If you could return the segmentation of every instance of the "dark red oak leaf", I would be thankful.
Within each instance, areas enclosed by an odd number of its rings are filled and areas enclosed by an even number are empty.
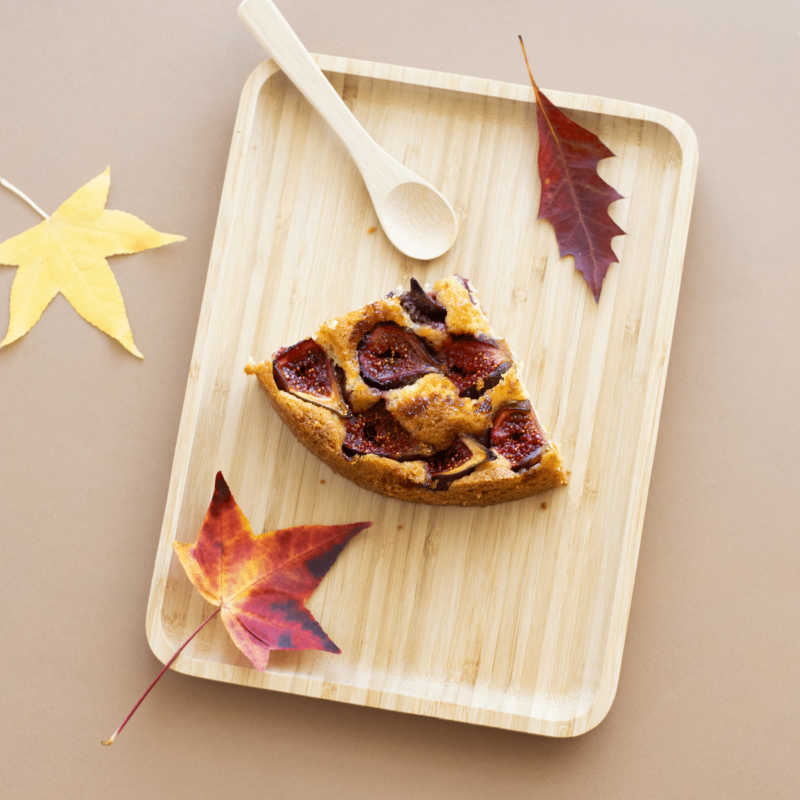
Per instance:
[[[611,238],[625,233],[608,215],[608,206],[623,197],[597,174],[598,161],[615,155],[598,137],[570,119],[540,91],[532,75],[520,35],[524,57],[535,95],[539,138],[538,167],[542,188],[538,219],[547,219],[553,225],[561,257],[574,255],[576,269],[582,273],[598,302],[603,281],[611,263],[617,262],[617,257],[611,247]]]
[[[236,503],[222,474],[218,471],[213,496],[196,543],[173,542],[173,546],[188,576],[201,595],[217,608],[178,649],[106,744],[111,744],[163,673],[198,632],[219,613],[233,641],[258,670],[265,671],[271,650],[322,650],[333,653],[341,653],[304,604],[330,569],[348,542],[372,523],[368,522],[326,526],[301,526],[255,535],[249,522]]]

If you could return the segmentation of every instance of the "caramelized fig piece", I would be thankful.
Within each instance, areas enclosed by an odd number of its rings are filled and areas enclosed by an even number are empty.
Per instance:
[[[472,294],[472,290],[469,279],[460,275],[456,275],[456,278],[458,278],[466,290],[470,301],[474,305],[476,305],[476,302]]]
[[[436,479],[436,490],[446,490],[454,480],[465,476],[471,472],[479,465],[487,461],[496,460],[496,455],[473,438],[462,434],[451,446],[445,450],[437,452],[428,462],[428,468],[432,478]]]
[[[379,323],[364,336],[358,346],[358,357],[362,377],[369,386],[384,390],[397,388],[411,384],[427,373],[440,372],[440,365],[431,357],[421,339],[412,332],[406,330],[393,323]]]
[[[333,363],[327,356],[323,348],[312,339],[306,339],[292,346],[283,348],[273,355],[273,377],[278,388],[294,395],[300,399],[328,408],[341,416],[348,416],[349,410],[343,400]]]
[[[511,367],[511,361],[505,353],[492,343],[483,341],[467,336],[457,336],[452,338],[441,350],[446,360],[447,376],[456,384],[460,396],[475,399],[499,383],[503,375]]]
[[[445,330],[446,309],[426,293],[423,288],[415,278],[411,278],[409,291],[404,293],[399,301],[412,320],[417,323],[438,328]]]
[[[546,440],[544,434],[533,412],[530,402],[526,401],[503,409],[496,415],[492,426],[491,437],[492,448],[500,455],[506,458],[511,469],[516,470],[525,469],[533,466],[539,462],[543,454]]]
[[[415,439],[398,423],[386,408],[382,400],[365,411],[355,413],[345,421],[346,434],[342,448],[346,456],[351,457],[356,454],[372,454],[400,461],[420,459],[432,455],[433,448]]]

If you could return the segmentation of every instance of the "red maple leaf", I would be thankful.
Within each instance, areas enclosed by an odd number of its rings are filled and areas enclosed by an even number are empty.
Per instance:
[[[326,526],[301,526],[255,535],[248,521],[236,503],[222,475],[218,471],[213,496],[196,543],[173,542],[173,546],[188,576],[203,597],[216,608],[178,649],[106,744],[111,744],[161,676],[198,632],[218,614],[235,643],[259,671],[265,671],[271,650],[322,650],[333,653],[341,653],[304,605],[349,541],[373,523],[367,522]]]
[[[370,522],[331,526],[301,526],[255,535],[248,521],[236,503],[220,471],[217,475],[214,494],[197,540],[194,544],[174,542],[173,546],[190,580],[208,602],[219,607],[224,625],[235,643],[260,672],[266,669],[271,649],[295,650],[312,649],[341,653],[304,605],[350,539],[369,526]]]
[[[625,233],[608,215],[608,205],[623,197],[596,173],[599,160],[616,155],[598,137],[570,119],[540,91],[532,75],[523,44],[523,52],[536,99],[536,108],[539,137],[538,166],[542,189],[538,219],[548,219],[554,228],[561,257],[574,255],[576,269],[583,274],[598,302],[604,278],[611,263],[618,261],[611,247],[611,238]]]

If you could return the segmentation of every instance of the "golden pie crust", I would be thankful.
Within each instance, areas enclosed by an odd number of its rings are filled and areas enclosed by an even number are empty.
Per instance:
[[[402,303],[403,288],[365,307],[324,323],[312,338],[340,370],[341,383],[349,408],[343,413],[362,412],[382,401],[395,420],[415,439],[437,450],[448,448],[462,433],[489,442],[488,433],[496,414],[507,407],[530,401],[522,381],[522,364],[505,342],[496,338],[478,302],[475,289],[461,276],[452,276],[434,284],[429,294],[446,310],[445,325],[414,321]],[[514,470],[503,456],[492,449],[493,460],[486,460],[469,473],[450,482],[446,489],[432,476],[426,459],[399,461],[373,454],[347,454],[343,449],[346,433],[347,417],[281,389],[276,382],[272,359],[257,363],[252,360],[245,367],[246,374],[256,376],[272,406],[299,441],[336,472],[364,488],[395,499],[438,505],[483,506],[520,499],[566,484],[567,478],[557,447],[537,417],[538,427],[544,441],[540,458],[531,468]],[[497,384],[476,398],[460,397],[455,383],[444,374],[426,374],[410,385],[380,390],[363,381],[357,350],[364,336],[379,323],[391,322],[419,337],[434,352],[453,336],[474,337],[491,341],[506,353],[511,363]]]

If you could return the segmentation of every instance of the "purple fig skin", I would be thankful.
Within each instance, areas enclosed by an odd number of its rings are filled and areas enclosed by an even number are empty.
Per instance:
[[[414,322],[421,325],[426,325],[445,330],[446,309],[425,292],[423,288],[416,279],[412,277],[410,283],[410,289],[402,295],[400,301],[402,306]]]
[[[379,323],[364,336],[358,346],[358,359],[362,377],[366,384],[383,391],[409,385],[427,374],[441,372],[441,366],[429,353],[421,339],[412,332],[408,331],[393,323]]]
[[[491,445],[496,452],[507,460],[511,469],[517,471],[528,469],[539,463],[544,452],[546,440],[542,429],[533,412],[530,402],[527,401],[501,409],[495,417],[491,432]]]
[[[428,460],[428,471],[435,483],[434,490],[441,491],[448,489],[452,482],[469,474],[479,465],[488,461],[496,460],[496,454],[473,438],[462,434],[448,449],[438,452]]]
[[[413,438],[394,418],[386,408],[383,401],[380,401],[365,411],[352,414],[345,422],[346,433],[342,448],[346,457],[371,454],[388,458],[398,461],[419,460],[430,456],[433,452],[433,448]]]
[[[491,342],[478,340],[472,337],[452,337],[451,341],[444,345],[441,352],[446,362],[447,376],[455,383],[461,397],[478,398],[484,393],[498,384],[505,373],[511,366],[511,360],[501,349]]]
[[[460,275],[455,275],[461,282],[468,294],[470,301],[473,305],[477,305],[472,293],[472,290],[469,279]]]
[[[307,339],[278,351],[273,356],[273,377],[278,388],[302,399],[328,408],[341,416],[346,416],[349,411],[343,400],[340,384],[333,364],[321,346],[312,339]]]

